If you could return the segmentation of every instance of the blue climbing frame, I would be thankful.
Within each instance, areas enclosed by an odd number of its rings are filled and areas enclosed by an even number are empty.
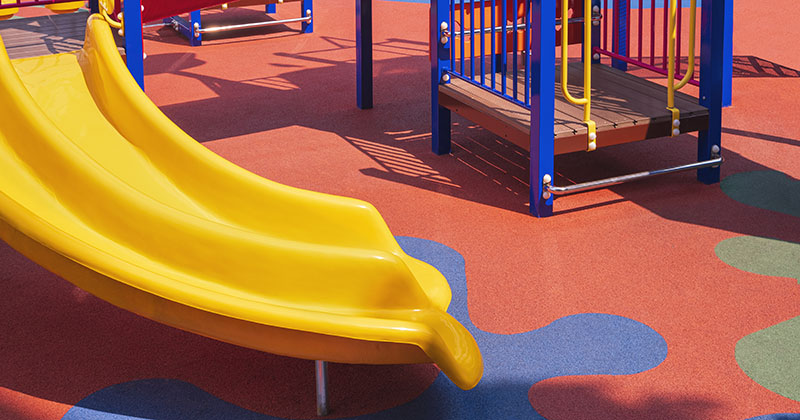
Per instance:
[[[557,11],[556,0],[432,0],[430,11],[432,148],[435,154],[448,154],[451,149],[450,129],[451,111],[440,104],[439,86],[450,83],[452,78],[477,86],[507,100],[530,109],[530,212],[540,218],[553,215],[553,196],[548,188],[554,172],[555,137],[554,130],[556,64],[555,60]],[[709,113],[707,128],[699,131],[698,163],[684,166],[698,170],[698,179],[707,184],[719,182],[719,164],[713,165],[712,161],[722,161],[712,150],[720,146],[722,106],[730,98],[731,32],[732,0],[701,0],[700,101]],[[614,31],[612,45],[615,54],[627,55],[630,2],[639,0],[613,0]],[[522,33],[523,45],[529,45],[529,54],[507,49],[507,31],[514,34]],[[504,58],[485,60],[497,51],[513,52],[510,67],[513,88],[509,89],[505,82],[509,65]],[[507,20],[507,3],[513,3],[517,11],[521,2],[525,2],[521,24],[514,19]],[[487,56],[485,36],[475,42],[474,33],[486,34],[491,32],[491,48]],[[599,50],[600,26],[598,21],[593,28],[593,46]],[[523,74],[525,91],[521,93],[516,90],[518,74]],[[611,66],[621,70],[626,68],[627,62],[615,59]],[[484,13],[491,13],[489,29],[484,26]],[[499,28],[494,14],[498,7],[501,15]],[[601,11],[600,0],[592,0],[596,11]],[[496,49],[496,31],[500,32],[500,47]],[[593,53],[592,62],[599,62],[599,55]],[[471,10],[470,16],[465,18],[464,9]],[[518,56],[524,71],[518,71]],[[661,169],[650,174],[669,173]],[[464,45],[467,37],[471,40],[469,47]],[[593,13],[593,21],[602,15]],[[479,28],[474,22],[479,14]],[[490,74],[485,74],[486,67],[490,67]],[[476,63],[481,64],[476,75]],[[476,42],[481,46],[476,53]],[[488,5],[490,12],[484,12]]]

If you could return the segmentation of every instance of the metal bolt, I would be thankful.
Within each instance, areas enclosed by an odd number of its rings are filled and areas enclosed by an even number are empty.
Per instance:
[[[593,53],[593,60],[600,60],[601,57],[599,53],[595,53],[594,55]]]
[[[442,81],[446,83],[447,82],[449,82],[450,78],[449,74],[445,73],[442,77]]]
[[[545,200],[547,200],[551,198],[552,194],[548,191],[544,191],[542,195],[542,198]]]
[[[713,145],[711,149],[711,152],[714,154],[719,154],[720,152],[720,147],[717,145]]]
[[[552,180],[552,179],[551,175],[547,174],[546,173],[543,177],[543,184],[550,184]]]

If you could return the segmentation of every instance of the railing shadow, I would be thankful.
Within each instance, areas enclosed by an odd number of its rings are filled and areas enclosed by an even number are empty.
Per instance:
[[[353,41],[326,37],[327,46],[303,53],[276,53],[276,65],[286,69],[265,77],[247,80],[232,80],[194,73],[190,68],[197,63],[196,58],[185,58],[183,67],[175,68],[174,61],[153,56],[148,73],[153,74],[163,70],[200,82],[213,92],[215,97],[161,107],[165,113],[200,142],[260,133],[291,126],[300,126],[335,134],[354,148],[372,159],[376,167],[360,168],[362,174],[520,213],[528,213],[529,181],[527,151],[501,139],[479,126],[456,116],[453,121],[453,153],[447,156],[435,156],[430,150],[429,103],[429,63],[421,44],[397,39],[376,43],[376,50],[391,57],[374,62],[376,107],[366,112],[355,108],[355,54]],[[786,237],[790,232],[745,222],[743,212],[752,215],[757,209],[733,206],[717,185],[707,186],[696,182],[694,172],[670,175],[643,182],[609,188],[617,197],[594,202],[581,199],[579,205],[567,198],[557,200],[557,213],[573,213],[629,200],[668,219],[757,236]],[[695,137],[684,135],[677,139],[661,138],[602,149],[590,154],[576,153],[556,157],[557,183],[561,185],[688,163],[696,160]],[[723,174],[772,169],[726,149]],[[797,140],[727,128],[726,135],[742,135],[760,140],[795,145]]]

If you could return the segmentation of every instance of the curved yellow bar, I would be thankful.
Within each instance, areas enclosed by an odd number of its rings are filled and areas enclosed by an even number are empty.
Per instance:
[[[182,132],[151,103],[126,70],[104,19],[96,14],[88,20],[85,46],[81,52],[10,61],[0,43],[0,114],[15,124],[0,124],[0,237],[27,257],[104,300],[154,320],[223,341],[281,355],[338,362],[383,364],[435,362],[457,386],[468,390],[478,383],[483,369],[479,348],[467,330],[446,312],[451,296],[447,281],[436,269],[403,253],[378,212],[366,202],[292,188],[260,178],[217,156]]]
[[[671,112],[673,121],[671,135],[673,137],[680,134],[679,126],[680,122],[680,112],[675,106],[675,92],[684,87],[691,79],[694,73],[695,61],[696,17],[696,0],[690,0],[690,26],[688,56],[688,65],[686,73],[676,86],[674,82],[674,74],[676,55],[677,26],[676,21],[678,10],[678,0],[670,0],[670,6],[668,26],[669,26],[668,59],[667,85],[668,91],[668,108]]]
[[[586,58],[584,61],[583,84],[584,92],[582,98],[575,98],[568,90],[568,37],[569,37],[567,12],[569,8],[568,0],[562,0],[561,60],[561,89],[564,96],[571,103],[584,106],[584,122],[587,126],[588,141],[587,146],[587,151],[592,151],[596,150],[596,124],[591,118],[591,69],[592,45],[592,9],[591,0],[584,0],[584,31],[583,53]]]

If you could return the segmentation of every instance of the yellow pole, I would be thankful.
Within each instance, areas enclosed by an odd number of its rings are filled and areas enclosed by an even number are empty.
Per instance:
[[[592,11],[591,0],[584,0],[584,47],[583,98],[577,98],[573,97],[568,90],[568,18],[567,13],[569,9],[568,0],[562,0],[561,33],[561,89],[564,96],[571,103],[584,106],[584,122],[587,126],[588,138],[587,151],[592,151],[596,149],[596,124],[591,118],[591,79],[592,35]]]
[[[689,40],[688,63],[687,72],[676,86],[674,80],[675,73],[676,47],[677,30],[676,29],[676,19],[678,11],[678,0],[670,0],[669,23],[669,33],[667,74],[668,94],[668,108],[672,114],[672,125],[671,136],[676,136],[680,134],[680,112],[675,106],[675,92],[685,86],[689,81],[694,73],[695,59],[696,19],[696,0],[690,0],[690,31]]]

